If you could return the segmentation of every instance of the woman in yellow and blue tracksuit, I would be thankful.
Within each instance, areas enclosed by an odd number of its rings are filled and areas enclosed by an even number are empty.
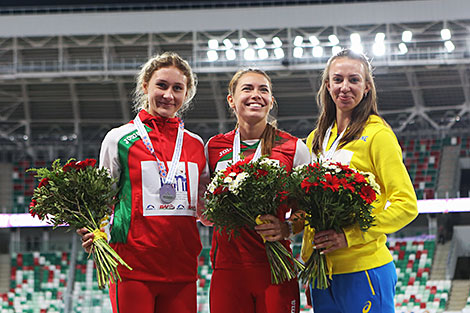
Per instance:
[[[302,257],[306,262],[314,249],[321,249],[333,263],[332,279],[328,288],[323,290],[310,286],[313,305],[315,313],[343,313],[370,312],[393,313],[395,288],[397,278],[392,256],[386,245],[386,235],[397,231],[412,221],[418,214],[416,196],[408,174],[402,160],[402,153],[394,133],[385,121],[378,115],[376,97],[376,91],[370,63],[364,55],[355,53],[347,49],[330,58],[324,71],[321,86],[317,96],[317,101],[322,111],[316,128],[308,137],[307,144],[313,155],[341,162],[361,171],[374,174],[382,192],[373,204],[374,225],[367,232],[362,232],[357,225],[345,228],[340,234],[332,230],[316,232],[307,226],[303,236]]]

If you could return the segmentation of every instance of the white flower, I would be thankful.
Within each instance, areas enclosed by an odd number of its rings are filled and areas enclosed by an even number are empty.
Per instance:
[[[224,179],[224,183],[230,184],[233,180],[233,178],[229,176]]]
[[[366,178],[370,185],[379,196],[380,194],[380,185],[376,182],[374,173],[368,172],[363,172],[359,171],[359,173],[363,175]]]
[[[216,188],[214,184],[212,183],[210,183],[208,187],[208,191],[211,193],[212,193],[214,192]]]
[[[217,173],[213,178],[208,186],[207,190],[209,191],[207,192],[213,193],[215,191],[217,184],[219,176],[220,173]]]
[[[231,172],[228,176],[229,176],[233,177],[237,175],[235,172]]]
[[[245,179],[249,177],[249,176],[250,175],[245,172],[241,172],[243,173],[239,173],[235,179],[235,180],[232,181],[229,186],[229,191],[230,191],[234,194],[238,194],[240,185],[245,181]]]
[[[266,164],[267,165],[273,167],[280,167],[279,164],[279,160],[275,160],[267,158],[263,158],[260,162],[259,164],[262,165]]]

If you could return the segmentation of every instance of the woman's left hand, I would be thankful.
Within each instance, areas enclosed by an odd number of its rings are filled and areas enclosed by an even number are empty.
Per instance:
[[[315,234],[314,239],[314,249],[323,249],[322,254],[329,253],[339,249],[344,248],[348,246],[346,238],[344,233],[342,232],[337,233],[335,230],[331,229],[330,230],[320,231]]]
[[[264,221],[268,223],[255,226],[255,231],[267,241],[278,241],[283,239],[289,236],[289,229],[287,223],[281,223],[279,219],[272,215],[263,215],[259,218]]]

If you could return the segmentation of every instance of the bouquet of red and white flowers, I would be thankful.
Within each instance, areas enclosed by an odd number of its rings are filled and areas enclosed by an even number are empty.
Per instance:
[[[27,171],[35,171],[40,181],[38,187],[34,189],[33,197],[30,207],[30,212],[33,217],[37,215],[39,219],[44,220],[55,227],[65,224],[77,229],[86,228],[95,234],[91,251],[96,267],[99,288],[104,288],[107,282],[113,282],[120,278],[117,268],[119,263],[131,269],[108,244],[106,234],[100,230],[102,224],[112,214],[112,205],[118,201],[115,197],[117,190],[112,186],[117,182],[110,177],[108,171],[104,168],[97,168],[95,159],[88,159],[78,162],[71,158],[63,167],[58,159],[52,163],[52,169],[44,168],[34,168]]]
[[[269,159],[264,156],[252,162],[247,159],[237,162],[224,170],[217,171],[206,191],[206,210],[203,214],[210,221],[214,223],[216,231],[225,232],[230,236],[237,236],[242,226],[251,229],[262,223],[258,217],[267,214],[278,216],[281,211],[286,212],[288,208],[287,203],[287,194],[288,174],[284,168],[279,165],[278,161]],[[278,241],[272,242],[266,240],[265,244],[267,256],[271,267],[271,279],[273,283],[278,284],[296,277],[298,268],[302,269],[303,265]]]
[[[291,191],[298,202],[298,209],[305,212],[306,225],[317,231],[332,229],[339,233],[345,227],[357,224],[362,231],[366,231],[373,225],[374,217],[372,213],[373,208],[372,203],[376,198],[376,194],[380,194],[380,187],[376,182],[373,174],[358,171],[339,162],[321,161],[295,168],[290,178],[294,181],[291,185],[296,187]],[[304,271],[299,276],[303,282],[316,281],[317,288],[323,289],[328,287],[327,275],[332,275],[332,266],[326,255],[321,254],[321,251],[314,249],[312,254],[306,263]]]

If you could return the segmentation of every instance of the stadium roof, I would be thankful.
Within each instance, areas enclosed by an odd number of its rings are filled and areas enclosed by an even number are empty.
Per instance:
[[[379,110],[399,135],[428,136],[468,132],[470,128],[470,49],[469,44],[470,20],[464,17],[470,10],[470,2],[463,0],[433,0],[372,2],[264,7],[132,12],[41,13],[4,15],[0,16],[0,126],[0,160],[28,158],[39,159],[97,156],[101,139],[110,128],[126,122],[134,116],[131,110],[134,77],[140,65],[152,54],[173,49],[189,60],[199,77],[198,93],[193,102],[193,109],[185,114],[186,126],[205,138],[233,127],[234,120],[226,104],[226,86],[232,74],[242,66],[256,66],[267,70],[273,80],[275,96],[279,105],[276,114],[280,127],[304,137],[314,126],[317,114],[315,95],[322,69],[334,46],[328,38],[334,33],[343,48],[351,45],[351,33],[358,33],[365,52],[373,58],[379,101]],[[377,33],[384,33],[385,55],[373,55]],[[254,59],[247,59],[240,38],[245,38],[255,53]],[[236,59],[229,59],[224,39],[230,39]],[[257,38],[263,38],[267,56],[261,56]],[[315,58],[311,52],[315,46],[322,46],[323,55]],[[411,41],[405,43],[402,38],[404,30],[413,32]],[[443,40],[441,29],[450,29],[451,40]],[[209,60],[207,53],[214,50],[218,60]],[[275,48],[282,48],[284,56],[279,58],[274,52]],[[451,41],[455,48],[450,52],[444,41]],[[209,48],[209,39],[218,42],[215,49]],[[405,44],[408,51],[404,54],[399,44]],[[320,42],[315,45],[311,38],[314,34]],[[273,37],[278,37],[283,44],[279,47]]]

